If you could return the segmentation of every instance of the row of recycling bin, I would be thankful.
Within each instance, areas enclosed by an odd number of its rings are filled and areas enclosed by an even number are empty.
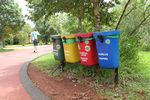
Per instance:
[[[119,43],[119,39],[120,31],[118,30],[114,30],[116,31],[100,32],[86,33],[80,34],[62,35],[52,35],[51,38],[53,42],[53,49],[54,57],[56,60],[63,61],[70,63],[75,63],[80,61],[81,64],[87,66],[93,66],[99,64],[100,68],[110,69],[114,69],[119,67],[120,60]]]

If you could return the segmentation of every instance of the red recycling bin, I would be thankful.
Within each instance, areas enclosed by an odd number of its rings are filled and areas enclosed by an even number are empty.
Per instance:
[[[78,47],[80,52],[80,60],[82,65],[89,66],[93,66],[98,64],[98,60],[96,48],[96,44],[93,36],[93,33],[86,33],[82,34],[76,34],[76,39],[78,43]]]

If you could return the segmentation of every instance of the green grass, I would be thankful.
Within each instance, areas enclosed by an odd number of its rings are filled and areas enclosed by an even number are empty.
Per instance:
[[[126,73],[128,75],[120,77],[120,82],[118,86],[115,90],[113,89],[108,88],[104,88],[104,90],[100,91],[104,96],[109,97],[113,100],[122,100],[124,95],[125,95],[126,99],[124,100],[149,100],[150,98],[150,52],[141,52],[143,51],[139,52],[139,64],[135,67],[133,67],[137,69],[130,69],[133,70],[130,74]],[[124,70],[120,69],[120,72],[126,72],[126,70]],[[130,77],[134,77],[134,79],[131,78],[131,80]],[[129,79],[125,79],[128,78],[129,78]],[[118,97],[115,96],[117,95]]]
[[[104,71],[106,70],[100,72],[99,75],[95,76],[95,67],[88,68],[84,66],[82,66],[78,63],[74,64],[66,64],[65,68],[65,72],[69,74],[79,76],[90,77],[94,79],[95,80],[92,84],[91,86],[97,90],[101,95],[108,97],[112,100],[122,100],[122,99],[125,95],[126,99],[124,100],[148,100],[149,97],[150,99],[150,52],[139,52],[139,57],[140,61],[138,66],[134,68],[137,68],[135,72],[134,70],[133,73],[126,75],[130,77],[135,76],[138,78],[134,79],[135,80],[125,79],[120,76],[120,82],[117,88],[113,89],[106,86],[101,88],[99,88],[99,84],[103,83],[104,81],[107,83],[109,83],[110,79],[107,77],[111,77],[111,73],[110,76],[105,76],[108,72],[108,70]],[[50,76],[54,68],[56,68],[59,64],[59,62],[55,60],[54,59],[53,54],[48,54],[37,59],[33,62],[37,67],[39,69],[44,72],[46,72]],[[60,75],[61,73],[59,72],[55,75]],[[123,72],[125,71],[123,70],[119,69]],[[109,73],[114,71],[110,71],[109,69]]]
[[[0,49],[0,52],[8,52],[13,51],[13,49]]]
[[[36,64],[36,67],[40,70],[45,72],[46,71],[50,69],[50,68],[57,67],[57,65],[60,63],[58,61],[54,60],[54,56],[52,54],[49,54],[45,55],[41,57],[38,58],[32,62],[35,66]]]
[[[53,54],[49,54],[44,56],[43,56],[39,58],[32,62],[35,66],[36,65],[37,68],[42,71],[48,73],[46,74],[51,75],[52,73],[55,69],[56,68],[58,67],[60,63],[58,62],[60,61],[56,61],[54,58]],[[79,64],[80,63],[72,64],[67,63],[65,66],[64,70],[68,73],[72,73],[73,75],[84,76],[91,76],[95,73],[94,68],[95,70],[95,67],[91,68],[88,68]],[[56,75],[60,75],[61,73],[56,71],[56,74],[55,72],[54,76]]]
[[[6,48],[10,48],[21,47],[33,46],[32,42],[31,44],[25,44],[24,46],[22,45],[17,44],[19,45],[6,45]]]
[[[141,52],[139,53],[140,61],[140,68],[139,66],[140,72],[141,74],[145,76],[143,77],[147,77],[145,78],[150,79],[150,52]]]

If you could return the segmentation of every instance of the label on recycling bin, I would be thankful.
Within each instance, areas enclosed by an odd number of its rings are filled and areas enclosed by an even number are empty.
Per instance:
[[[88,58],[84,57],[81,57],[81,58],[83,62],[87,62]]]
[[[89,59],[88,60],[88,55],[91,49],[92,48],[88,45],[87,44],[89,44],[89,41],[84,41],[86,42],[87,42],[87,43],[84,47],[82,52],[80,52],[80,58],[82,62],[86,62],[87,63]]]
[[[86,52],[80,52],[80,55],[83,56],[87,56],[88,53]]]
[[[81,57],[80,58],[83,62],[87,62],[88,59],[87,56],[88,53],[86,52],[80,52]]]
[[[53,50],[55,56],[58,56],[58,50],[56,49]]]
[[[110,44],[111,43],[110,39],[106,39],[105,42],[106,44]]]
[[[108,55],[110,54],[106,53],[98,53],[99,57],[99,60],[108,60]]]
[[[70,57],[70,51],[69,50],[65,50],[65,55],[68,57]]]
[[[58,44],[56,46],[57,51],[58,50],[62,47]]]
[[[91,50],[90,46],[85,46],[85,51],[88,52]]]

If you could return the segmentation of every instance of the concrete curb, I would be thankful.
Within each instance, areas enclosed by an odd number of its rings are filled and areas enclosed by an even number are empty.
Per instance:
[[[30,79],[27,72],[29,64],[34,60],[42,56],[44,56],[42,55],[38,57],[33,59],[30,61],[29,61],[22,65],[19,73],[20,79],[20,81],[24,88],[30,96],[31,96],[32,100],[52,100],[42,92],[41,91],[41,90],[36,87],[33,83],[31,79],[30,81]],[[45,55],[47,54],[43,54]]]

